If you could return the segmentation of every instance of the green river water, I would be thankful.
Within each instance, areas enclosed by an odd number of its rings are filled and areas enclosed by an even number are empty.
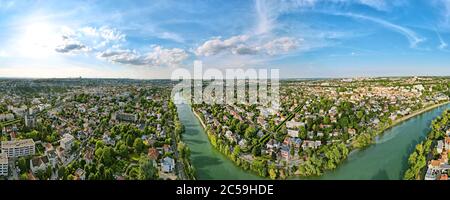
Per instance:
[[[430,128],[431,121],[442,113],[446,109],[450,109],[450,104],[448,104],[434,109],[414,117],[386,131],[383,135],[376,139],[376,143],[363,150],[355,151],[350,154],[347,160],[342,163],[335,171],[326,172],[323,176],[317,177],[311,177],[306,179],[320,179],[324,180],[333,179],[342,179],[369,180],[373,179],[390,180],[395,180],[402,179],[404,171],[406,170],[408,157],[417,143],[424,139]],[[236,166],[224,156],[210,145],[208,138],[201,125],[193,113],[188,104],[177,104],[179,117],[185,128],[183,139],[191,149],[191,156],[192,162],[197,171],[197,179],[204,180],[212,179],[217,180],[239,180],[260,179],[259,177]]]

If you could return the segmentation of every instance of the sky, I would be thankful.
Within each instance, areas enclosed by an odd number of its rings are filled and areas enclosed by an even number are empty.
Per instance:
[[[340,77],[450,75],[450,0],[229,0],[187,0],[183,1],[161,0],[131,1],[116,0],[64,0],[0,0],[0,77],[64,78],[69,77],[156,79],[170,78],[173,71],[180,68],[192,70],[194,60],[203,61],[204,69],[254,68],[263,69],[279,69],[281,78],[317,78]]]

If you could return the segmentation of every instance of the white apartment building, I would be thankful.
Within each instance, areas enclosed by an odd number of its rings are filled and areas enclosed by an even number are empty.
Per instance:
[[[62,139],[60,141],[60,146],[65,150],[69,150],[71,149],[73,144],[75,140],[73,136],[70,134],[66,134],[68,133],[64,134]]]
[[[4,141],[1,142],[1,147],[2,153],[4,153],[9,157],[17,157],[33,155],[35,154],[35,142],[31,139],[26,139],[22,140]]]
[[[8,174],[8,158],[6,154],[4,153],[0,153],[0,176],[7,176]]]

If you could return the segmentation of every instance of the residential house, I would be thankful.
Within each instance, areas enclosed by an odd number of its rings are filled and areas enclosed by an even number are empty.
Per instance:
[[[173,159],[169,157],[166,157],[162,159],[161,166],[163,172],[166,173],[172,173],[175,167],[175,163],[174,159]]]
[[[46,170],[49,166],[50,168],[51,164],[47,156],[42,156],[40,157],[36,157],[30,160],[30,168],[34,174],[35,172]]]
[[[281,148],[280,153],[281,153],[281,157],[284,159],[289,160],[290,156],[290,150],[288,146],[283,145]]]
[[[444,144],[443,140],[439,140],[437,143],[437,147],[436,148],[438,153],[441,154],[443,150],[444,146]]]
[[[77,180],[85,180],[86,176],[85,178],[86,173],[83,169],[79,168],[75,171],[75,174],[74,174]]]
[[[157,160],[159,156],[159,153],[157,149],[152,147],[148,149],[148,157],[153,160]]]
[[[288,136],[294,138],[298,137],[299,133],[299,131],[295,130],[288,129],[287,132],[288,132]]]
[[[242,148],[245,148],[247,146],[247,142],[246,139],[241,139],[238,144],[240,144],[238,145]]]
[[[356,134],[356,130],[352,128],[349,128],[348,130],[348,134],[352,137],[354,137]]]
[[[286,124],[286,128],[291,129],[298,129],[300,127],[306,125],[302,122],[290,121],[287,121]]]
[[[75,139],[71,134],[65,133],[67,134],[64,134],[62,139],[60,141],[60,147],[61,147],[69,152],[72,147],[75,140]]]

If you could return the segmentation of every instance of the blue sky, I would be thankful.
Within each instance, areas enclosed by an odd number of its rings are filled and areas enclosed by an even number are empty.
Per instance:
[[[282,77],[287,78],[422,75],[450,75],[450,0],[285,0],[281,1],[263,0],[225,0],[172,1],[168,0],[154,1],[107,1],[54,1],[0,0],[0,77],[108,77],[150,79],[155,78],[170,78],[171,72],[178,68],[192,69],[193,60],[202,60],[205,68],[278,68]]]

